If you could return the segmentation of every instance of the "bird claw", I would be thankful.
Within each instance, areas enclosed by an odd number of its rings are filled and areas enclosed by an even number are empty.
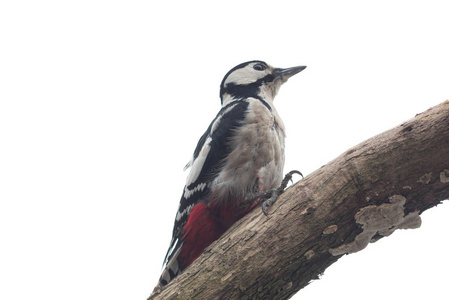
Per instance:
[[[268,199],[262,202],[262,200],[261,199],[262,205],[262,210],[265,215],[268,216],[268,214],[266,210],[266,208],[270,206],[276,201],[280,194],[278,194],[278,190],[276,189],[272,189],[274,190],[269,190],[271,195]]]
[[[293,174],[297,174],[304,178],[304,177],[301,172],[296,170],[292,170],[285,175],[283,180],[279,188],[282,188],[282,191],[284,191],[289,181],[292,183],[293,183],[292,176],[293,178]]]
[[[290,180],[293,184],[293,182],[292,178],[293,174],[297,174],[304,178],[301,172],[297,171],[298,170],[294,170],[287,173],[282,181],[280,186],[276,189],[269,190],[264,192],[262,198],[261,196],[260,201],[262,204],[262,210],[265,215],[268,216],[268,213],[266,212],[266,208],[272,205],[283,192],[284,192],[287,185]],[[266,198],[269,196],[268,200]],[[267,200],[262,200],[265,199]]]

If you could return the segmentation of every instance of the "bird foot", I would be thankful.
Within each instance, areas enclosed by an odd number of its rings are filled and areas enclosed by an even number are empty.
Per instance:
[[[292,178],[293,174],[297,174],[304,178],[301,172],[297,171],[298,170],[294,170],[287,173],[282,181],[280,186],[276,189],[266,190],[268,191],[263,192],[262,196],[259,201],[262,203],[262,210],[265,215],[268,216],[266,209],[267,207],[271,206],[284,191],[289,181],[293,183]]]

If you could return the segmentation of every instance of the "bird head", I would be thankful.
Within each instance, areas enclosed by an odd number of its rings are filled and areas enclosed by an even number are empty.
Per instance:
[[[234,100],[236,100],[251,97],[259,98],[269,102],[273,100],[279,90],[280,86],[288,80],[292,76],[298,73],[306,68],[306,66],[301,66],[283,69],[279,68],[275,68],[262,61],[250,61],[238,65],[230,70],[223,79],[220,88],[220,97],[223,106]]]

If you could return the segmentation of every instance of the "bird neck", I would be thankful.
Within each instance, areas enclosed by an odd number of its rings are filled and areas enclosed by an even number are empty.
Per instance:
[[[252,95],[242,96],[236,95],[232,95],[228,93],[223,94],[221,97],[222,107],[223,107],[235,101],[243,100],[249,98],[253,98],[261,100],[261,101],[266,103],[271,106],[273,105],[273,98],[274,98],[271,93],[267,93],[263,90],[262,89],[259,93]]]

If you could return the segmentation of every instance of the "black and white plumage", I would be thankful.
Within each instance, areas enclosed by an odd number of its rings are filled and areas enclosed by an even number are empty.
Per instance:
[[[243,210],[238,206],[243,200],[279,186],[283,177],[285,128],[282,121],[273,105],[273,100],[282,84],[290,77],[303,70],[305,66],[282,69],[274,68],[261,61],[249,61],[236,66],[225,75],[220,87],[221,109],[200,139],[191,159],[185,168],[190,168],[174,223],[172,239],[164,262],[165,266],[158,285],[165,285],[181,272],[202,253],[205,248],[254,206]]]

